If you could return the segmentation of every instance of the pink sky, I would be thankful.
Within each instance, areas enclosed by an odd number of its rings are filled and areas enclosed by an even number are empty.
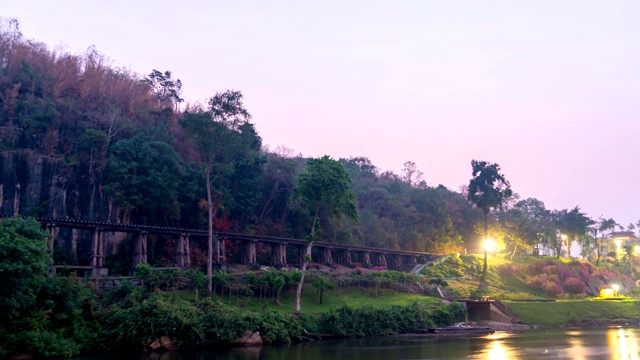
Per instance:
[[[94,45],[117,64],[147,75],[152,69],[171,70],[184,83],[183,96],[190,102],[201,101],[224,89],[241,90],[264,143],[273,148],[282,144],[306,156],[367,156],[381,169],[399,172],[405,161],[415,161],[430,186],[442,184],[454,190],[470,180],[472,158],[499,163],[517,194],[542,200],[551,209],[579,207],[593,217],[612,217],[625,226],[640,219],[639,164],[637,146],[640,130],[640,2],[611,0],[399,1],[180,1],[22,1],[5,1],[0,16],[18,18],[25,36],[53,45],[64,44],[74,54]]]

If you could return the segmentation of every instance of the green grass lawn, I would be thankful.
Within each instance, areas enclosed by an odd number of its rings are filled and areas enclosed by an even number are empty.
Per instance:
[[[375,289],[359,289],[355,288],[346,290],[337,290],[324,293],[323,304],[319,304],[319,296],[316,290],[311,287],[306,287],[303,291],[301,303],[301,312],[306,313],[322,313],[346,305],[354,307],[371,306],[384,307],[394,305],[407,305],[415,301],[427,304],[442,304],[441,300],[437,298],[419,295],[401,293],[388,290],[382,291],[381,289],[376,297]],[[291,291],[283,295],[281,299],[281,306],[277,306],[272,298],[265,299],[261,299],[254,296],[250,300],[247,298],[232,298],[231,305],[238,306],[253,311],[272,310],[287,313],[293,313],[295,310],[295,292]],[[226,303],[230,301],[226,296]]]
[[[413,302],[437,305],[442,304],[442,300],[434,297],[402,293],[386,289],[379,289],[376,296],[375,288],[355,288],[325,292],[323,300],[323,304],[319,304],[319,296],[316,290],[310,286],[305,286],[302,296],[301,307],[301,313],[321,313],[347,305],[353,307],[373,306],[378,307],[385,307],[395,305],[406,306]],[[231,296],[213,295],[215,299],[228,305],[235,306],[251,311],[258,311],[274,310],[284,313],[293,313],[295,309],[295,291],[289,291],[281,296],[281,306],[277,306],[273,298],[262,298],[258,296],[248,297],[238,297],[235,293]],[[166,297],[174,297],[187,300],[195,300],[195,292],[178,292],[176,293],[167,293]]]
[[[504,301],[512,315],[527,324],[556,325],[570,323],[590,321],[603,322],[615,322],[636,321],[640,320],[640,301],[629,300],[623,301],[573,300],[565,300],[567,301],[543,302],[528,302]]]

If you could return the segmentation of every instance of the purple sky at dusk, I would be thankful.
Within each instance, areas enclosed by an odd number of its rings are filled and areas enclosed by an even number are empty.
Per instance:
[[[24,36],[52,45],[66,44],[68,51],[79,54],[92,44],[116,64],[145,75],[153,69],[172,71],[183,83],[183,97],[192,104],[225,89],[241,90],[265,146],[283,145],[307,156],[329,155],[333,157],[368,156],[379,169],[399,172],[405,161],[414,161],[430,185],[442,184],[454,190],[470,181],[472,159],[498,162],[515,192],[542,200],[551,210],[578,206],[590,216],[609,216],[624,225],[640,220],[640,164],[637,151],[640,126],[640,1],[597,0],[411,1],[119,1],[3,1],[0,16],[19,19]]]

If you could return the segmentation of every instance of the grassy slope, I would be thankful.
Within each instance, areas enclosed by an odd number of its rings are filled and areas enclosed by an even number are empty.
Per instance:
[[[584,300],[566,300],[568,301],[544,302],[528,302],[506,301],[504,303],[515,317],[528,324],[553,325],[566,324],[580,322],[621,322],[632,321],[637,322],[640,318],[640,301],[606,301]]]
[[[407,305],[413,302],[436,305],[442,304],[442,300],[438,298],[412,294],[400,293],[392,290],[380,289],[376,295],[375,289],[362,289],[354,288],[346,290],[337,290],[325,292],[322,306],[319,302],[319,296],[316,290],[310,286],[305,286],[302,297],[301,308],[301,313],[322,313],[346,305],[354,307],[372,306],[377,307],[383,307],[395,305]],[[236,306],[251,311],[275,310],[284,313],[293,313],[295,309],[295,293],[292,291],[282,295],[280,307],[276,305],[274,299],[254,297],[250,298],[224,295],[223,297],[215,294],[215,298],[229,305]],[[195,292],[180,292],[177,296],[191,300],[195,298]],[[172,292],[166,296],[174,296]]]
[[[515,317],[527,324],[552,325],[583,323],[589,322],[606,323],[638,322],[640,318],[640,301],[629,300],[623,301],[573,300],[561,300],[553,302],[526,302],[510,301],[510,299],[544,299],[548,297],[545,293],[529,287],[524,279],[514,275],[499,274],[494,270],[498,266],[508,261],[499,257],[489,257],[487,282],[484,284],[477,280],[481,275],[482,256],[471,256],[462,256],[460,262],[456,264],[439,264],[440,268],[433,272],[443,274],[453,274],[463,272],[465,277],[448,278],[447,294],[454,298],[476,298],[483,295],[489,295],[503,301]],[[513,264],[520,264],[532,263],[541,259],[546,260],[567,262],[569,260],[547,257],[514,257]]]
[[[546,294],[540,291],[531,288],[526,284],[525,279],[515,276],[504,276],[496,272],[496,267],[508,261],[500,257],[490,256],[488,260],[488,268],[487,281],[483,284],[478,280],[481,276],[483,257],[479,255],[469,255],[467,256],[460,256],[460,265],[454,265],[445,262],[436,266],[442,268],[434,272],[442,274],[447,278],[448,286],[446,290],[449,296],[453,298],[476,298],[480,296],[492,296],[498,299],[509,299],[518,298],[523,299],[542,298],[546,298]],[[514,263],[523,263],[540,260],[539,258],[527,257],[514,258]],[[463,278],[459,277],[447,277],[457,273],[467,275]]]

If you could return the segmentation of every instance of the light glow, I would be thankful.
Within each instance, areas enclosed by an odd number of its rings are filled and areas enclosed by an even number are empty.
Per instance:
[[[603,295],[612,296],[613,296],[614,292],[614,290],[612,289],[606,288],[608,289],[602,289],[601,291]]]
[[[490,238],[488,238],[484,240],[483,246],[486,251],[490,252],[496,249],[496,241]]]

